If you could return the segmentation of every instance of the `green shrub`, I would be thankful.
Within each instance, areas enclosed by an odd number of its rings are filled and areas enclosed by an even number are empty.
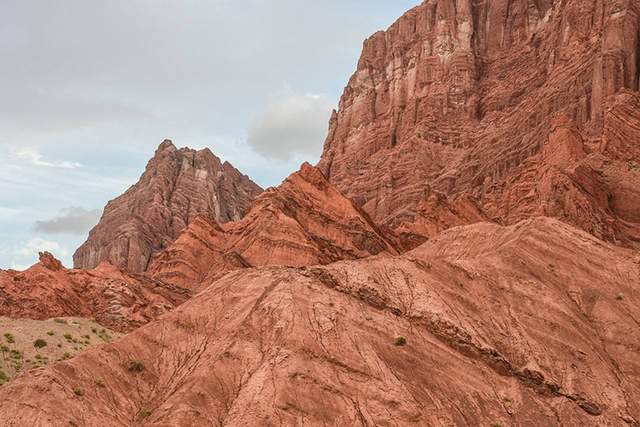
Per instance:
[[[52,336],[56,334],[52,331],[48,331],[47,334],[47,335]]]
[[[129,371],[132,372],[138,373],[143,371],[144,370],[144,366],[142,362],[135,360],[133,361],[131,361],[128,368]]]
[[[14,337],[10,332],[3,333],[5,338],[8,343],[13,343],[15,342],[15,338]]]
[[[74,387],[73,391],[76,396],[82,396],[83,394],[83,392],[81,388],[79,387]]]
[[[394,343],[395,346],[403,346],[407,344],[407,342],[406,338],[402,336],[399,336],[395,338]]]
[[[36,339],[33,344],[35,348],[39,349],[47,346],[47,342],[43,339],[39,339],[41,338],[37,339]]]
[[[7,376],[4,371],[0,370],[0,385],[2,385],[8,381],[10,379]]]
[[[65,352],[63,355],[63,356],[62,360],[66,360],[71,358],[72,356],[69,352]]]
[[[152,414],[151,411],[143,409],[143,410],[140,411],[138,415],[138,418],[142,420],[143,419],[147,418]]]
[[[69,333],[66,333],[62,336],[68,341],[69,341],[73,340],[73,336]]]

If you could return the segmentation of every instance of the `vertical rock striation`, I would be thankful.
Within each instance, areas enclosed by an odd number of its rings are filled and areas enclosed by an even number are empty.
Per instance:
[[[340,101],[339,110],[333,114],[319,167],[345,195],[352,198],[378,222],[395,227],[414,221],[418,207],[433,190],[452,197],[470,197],[482,204],[487,194],[508,179],[516,179],[528,159],[540,155],[550,136],[557,116],[565,116],[586,144],[595,148],[586,154],[608,155],[599,151],[604,136],[607,112],[621,93],[634,93],[638,90],[639,4],[632,0],[510,0],[425,0],[421,5],[409,11],[386,31],[376,33],[365,42],[362,55]],[[496,222],[511,222],[503,216],[505,201],[490,197]],[[522,201],[539,207],[546,195]],[[598,181],[603,171],[597,169],[590,178]],[[633,137],[640,137],[637,128]]]
[[[170,140],[165,140],[158,148],[139,181],[122,195],[108,203],[99,223],[90,233],[88,239],[74,254],[74,265],[78,268],[95,268],[102,260],[133,273],[145,272],[152,254],[168,246],[194,218],[200,215],[208,215],[221,222],[225,222],[240,219],[253,199],[262,192],[261,188],[227,162],[223,163],[208,149],[197,151],[186,148],[177,149]]]

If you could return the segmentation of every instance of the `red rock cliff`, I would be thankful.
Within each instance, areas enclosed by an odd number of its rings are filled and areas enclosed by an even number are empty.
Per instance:
[[[171,141],[165,140],[157,150],[139,181],[122,195],[107,204],[99,224],[90,232],[88,239],[74,254],[74,265],[78,268],[93,268],[104,260],[133,273],[144,272],[152,254],[168,246],[193,219],[200,215],[208,215],[221,222],[240,219],[253,199],[263,190],[228,163],[223,163],[208,149],[197,151],[185,148],[177,149]]]
[[[528,159],[538,154],[549,140],[554,118],[559,114],[566,115],[577,133],[601,155],[604,128],[612,94],[638,90],[638,39],[640,6],[637,1],[591,0],[514,0],[510,1],[428,0],[404,15],[385,32],[378,32],[366,41],[356,72],[351,78],[340,101],[339,110],[333,114],[327,139],[319,166],[331,182],[365,209],[376,221],[394,226],[413,221],[418,204],[433,190],[449,195],[465,195],[482,200],[494,186],[523,172],[519,167]],[[504,220],[505,202],[491,197],[492,203],[500,206],[493,213],[498,221]],[[542,211],[545,202],[535,197],[531,202]],[[637,110],[628,108],[623,114],[637,114]],[[636,128],[630,135],[640,138],[640,131]],[[614,161],[625,156],[610,157]]]

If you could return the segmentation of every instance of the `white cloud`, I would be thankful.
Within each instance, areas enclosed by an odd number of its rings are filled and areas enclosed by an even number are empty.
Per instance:
[[[96,225],[100,217],[101,211],[97,209],[93,210],[87,210],[81,207],[70,207],[63,208],[57,216],[48,220],[34,222],[34,230],[37,232],[52,234],[68,233],[69,234],[83,234]]]
[[[76,162],[64,161],[58,162],[46,161],[40,153],[40,152],[35,149],[31,148],[23,148],[13,152],[13,157],[17,160],[24,161],[32,165],[41,167],[45,167],[69,169],[74,169],[82,167],[81,163]]]
[[[21,247],[15,250],[15,255],[36,259],[39,252],[44,251],[50,252],[59,257],[66,257],[68,253],[67,249],[63,247],[58,243],[54,241],[49,241],[39,237],[34,237]]]
[[[305,95],[291,94],[270,104],[264,114],[251,126],[248,137],[248,143],[260,154],[266,157],[281,160],[287,160],[298,157],[307,160],[311,160],[320,154],[327,131],[332,108],[332,104],[326,96],[309,94]]]

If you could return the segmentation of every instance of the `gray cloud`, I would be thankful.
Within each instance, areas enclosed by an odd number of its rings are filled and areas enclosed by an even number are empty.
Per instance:
[[[59,210],[70,206],[101,207],[136,181],[156,146],[167,137],[181,146],[207,147],[264,186],[276,185],[304,160],[314,161],[323,144],[330,108],[337,100],[356,65],[364,38],[388,25],[420,0],[185,0],[64,0],[0,0],[0,57],[2,61],[0,117],[0,265],[30,264],[32,260],[13,251],[38,236],[33,228],[59,233],[54,240],[69,251],[63,262],[71,264],[71,249],[80,245],[90,224]],[[291,93],[274,102],[274,96],[289,88],[293,94],[326,94],[321,100],[297,99]]]
[[[266,157],[282,160],[287,160],[298,157],[309,158],[314,158],[319,155],[326,133],[332,106],[331,102],[324,96],[293,94],[269,105],[263,116],[253,124],[249,131],[248,142],[258,153]]]
[[[83,234],[96,225],[100,217],[100,210],[89,210],[79,207],[69,207],[61,210],[59,215],[49,220],[37,221],[34,224],[34,231],[50,234]]]

